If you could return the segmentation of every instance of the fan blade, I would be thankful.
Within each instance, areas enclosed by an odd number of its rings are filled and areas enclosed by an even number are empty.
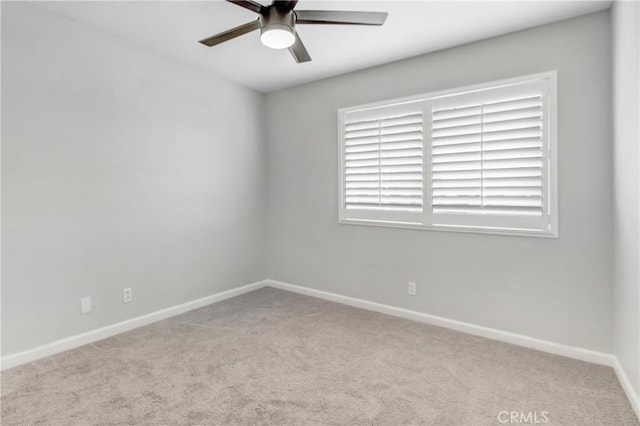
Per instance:
[[[295,41],[293,45],[288,49],[296,61],[298,63],[302,63],[311,61],[311,58],[309,54],[299,36],[296,31],[295,36]]]
[[[267,8],[260,4],[254,1],[250,0],[225,0],[227,1],[252,11],[256,13],[263,14],[264,14]]]
[[[286,1],[280,0],[274,0],[272,4],[273,5],[280,11],[284,12],[288,12],[294,9],[298,1],[299,0],[290,0]]]
[[[199,41],[198,42],[210,47],[242,35],[260,28],[260,20],[258,20],[239,26],[224,32],[220,33]]]
[[[358,25],[383,25],[388,15],[386,12],[371,12],[349,11],[324,11],[304,10],[304,11],[295,11],[297,24],[335,24]]]

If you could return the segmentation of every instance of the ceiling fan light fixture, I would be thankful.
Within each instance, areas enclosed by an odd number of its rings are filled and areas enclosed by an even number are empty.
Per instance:
[[[274,49],[283,49],[291,47],[295,41],[294,29],[285,24],[273,23],[262,28],[260,39],[263,44],[268,47]]]
[[[269,6],[253,0],[225,0],[257,14],[258,19],[206,38],[199,41],[203,45],[211,47],[250,32],[260,29],[261,33],[260,39],[265,46],[275,49],[288,49],[297,63],[304,63],[312,60],[296,30],[296,26],[300,24],[331,25],[369,25],[378,26],[383,25],[388,15],[386,12],[342,11],[294,10],[299,0],[273,0]]]

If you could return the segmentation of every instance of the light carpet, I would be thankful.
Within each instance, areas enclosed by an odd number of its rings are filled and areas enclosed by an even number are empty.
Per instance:
[[[639,425],[612,369],[541,352],[271,288],[265,288],[1,373],[2,425],[89,425],[93,424],[128,425],[266,424],[289,425],[315,424],[446,425],[501,425],[514,411],[520,423],[558,425]]]

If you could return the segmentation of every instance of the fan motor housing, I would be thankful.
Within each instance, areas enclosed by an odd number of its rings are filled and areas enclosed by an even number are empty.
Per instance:
[[[260,15],[261,33],[267,30],[274,29],[283,29],[293,33],[295,24],[295,12],[291,11],[285,12],[283,13],[274,7],[270,7],[265,15]]]

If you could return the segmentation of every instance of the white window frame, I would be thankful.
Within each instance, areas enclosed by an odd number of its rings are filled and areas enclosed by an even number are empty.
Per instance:
[[[338,113],[338,140],[339,182],[338,193],[339,197],[338,210],[339,223],[346,224],[443,231],[542,237],[547,238],[558,238],[559,233],[558,218],[557,127],[557,70],[535,74],[412,96],[351,107],[339,108]],[[454,224],[438,223],[436,218],[444,215],[433,215],[431,201],[431,126],[427,119],[431,116],[431,100],[438,99],[490,89],[506,88],[519,84],[544,80],[549,91],[546,94],[545,114],[547,126],[543,144],[545,167],[544,181],[546,190],[543,196],[543,218],[546,229],[520,228],[510,220],[511,216],[497,217],[493,216],[480,218],[481,215],[469,215],[467,224],[458,216]],[[365,210],[346,210],[345,205],[345,166],[344,159],[345,145],[344,134],[345,118],[347,114],[362,113],[366,114],[367,110],[376,109],[423,101],[423,116],[425,120],[423,135],[423,213]]]

